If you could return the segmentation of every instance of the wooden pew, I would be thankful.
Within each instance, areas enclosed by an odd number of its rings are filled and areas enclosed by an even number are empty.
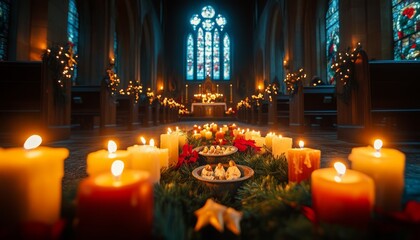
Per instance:
[[[375,138],[381,138],[388,142],[420,141],[420,129],[419,125],[420,117],[420,100],[417,96],[420,88],[420,63],[413,61],[373,61],[369,62],[366,52],[362,51],[359,54],[354,67],[354,80],[357,87],[352,89],[350,98],[346,101],[338,97],[337,108],[338,106],[338,124],[337,135],[339,139],[371,145]],[[339,92],[343,91],[343,85],[336,85]]]
[[[109,133],[114,131],[116,127],[116,99],[111,94],[104,82],[101,86],[73,86],[71,90],[71,101],[72,99],[71,110],[72,124],[80,125],[81,129],[93,129],[99,120],[99,126],[101,133]]]
[[[2,76],[0,82],[0,95],[2,100],[0,102],[0,140],[3,146],[20,145],[32,134],[40,134],[45,142],[56,140],[65,139],[70,136],[69,103],[66,93],[59,95],[54,87],[55,83],[50,77],[48,67],[40,61],[22,62],[8,62],[4,61],[0,63],[0,75]]]
[[[117,97],[116,108],[117,121],[117,125],[119,124],[125,126],[128,130],[132,130],[133,129],[140,124],[139,121],[139,114],[138,112],[139,104],[135,102],[134,96],[126,95],[121,95]]]
[[[337,113],[337,105],[335,93],[335,86],[331,85],[322,85],[314,87],[304,87],[303,91],[304,97],[304,108],[305,126],[312,127],[335,127],[336,123]]]
[[[289,96],[287,95],[280,95],[277,97],[276,106],[276,113],[277,123],[280,129],[288,129],[289,125]]]

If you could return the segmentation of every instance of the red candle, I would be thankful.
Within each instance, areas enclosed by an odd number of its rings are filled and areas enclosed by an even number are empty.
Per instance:
[[[77,198],[77,217],[78,221],[77,230],[77,235],[78,239],[150,239],[153,219],[153,187],[150,178],[149,173],[141,171],[131,170],[127,170],[122,173],[123,165],[122,161],[116,160],[112,166],[112,173],[105,173],[87,178],[80,183]]]
[[[299,144],[300,148],[292,148],[287,151],[288,171],[288,176],[289,182],[300,182],[303,180],[309,180],[313,171],[320,168],[320,163],[321,151],[316,149],[304,148],[304,142],[300,140]]]
[[[375,195],[374,182],[370,177],[360,172],[346,169],[343,163],[335,163],[335,168],[328,168],[315,170],[312,174],[311,180],[312,200],[313,207],[317,217],[321,221],[337,224],[342,224],[363,227],[367,226],[371,218]]]
[[[215,136],[216,140],[220,140],[224,139],[225,133],[221,127],[220,130],[221,131],[216,132]]]

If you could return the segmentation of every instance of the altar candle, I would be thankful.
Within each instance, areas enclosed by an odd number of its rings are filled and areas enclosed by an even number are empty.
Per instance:
[[[81,181],[78,189],[76,217],[77,221],[76,230],[77,239],[147,239],[151,238],[151,231],[153,224],[153,188],[148,172],[133,170],[122,170],[124,163],[117,160],[112,165],[112,173],[109,172],[91,176]]]
[[[198,133],[196,132],[198,131],[194,130],[193,138],[198,139],[199,139],[203,136],[202,135]]]
[[[122,160],[127,168],[131,168],[130,159],[131,161],[130,153],[125,150],[117,150],[117,144],[111,139],[108,143],[108,150],[104,149],[89,153],[87,156],[87,174],[90,175],[96,174],[104,172],[108,172],[112,164],[115,160]]]
[[[168,149],[169,159],[169,165],[176,165],[178,162],[179,152],[179,148],[178,143],[179,145],[178,134],[173,134],[170,128],[168,128],[168,130],[166,134],[161,134],[160,137],[160,148],[164,149],[164,148]]]
[[[37,135],[29,137],[26,142],[24,148],[12,148],[0,150],[0,229],[9,226],[15,226],[22,223],[33,222],[51,225],[58,221],[60,217],[62,189],[62,178],[64,174],[64,160],[68,157],[69,153],[68,149],[39,146],[42,142],[42,138]]]
[[[160,179],[160,160],[158,156],[158,152],[156,147],[154,146],[154,142],[152,138],[150,145],[134,145],[127,148],[127,150],[131,156],[131,169],[145,171],[149,173],[152,183],[159,183]]]
[[[337,162],[334,165],[335,169],[331,168],[318,169],[313,172],[311,178],[312,204],[318,220],[335,224],[342,224],[363,227],[367,226],[372,216],[372,211],[374,203],[375,193],[373,180],[365,174],[357,171],[347,170],[344,164]]]
[[[376,208],[386,211],[397,211],[401,210],[402,198],[404,187],[405,154],[395,149],[387,148],[382,148],[382,141],[375,141],[374,147],[369,146],[365,147],[359,147],[353,148],[348,158],[351,162],[351,168],[355,170],[363,172],[373,178],[375,185],[376,196],[375,205]]]
[[[225,133],[221,127],[220,130],[221,131],[216,132],[215,136],[216,140],[219,140],[224,139],[225,135]]]
[[[300,140],[299,144],[299,148],[293,148],[288,150],[287,152],[288,170],[288,174],[289,182],[300,182],[303,180],[309,180],[313,171],[320,168],[320,163],[321,151],[316,149],[304,148],[304,142]]]
[[[265,144],[267,148],[267,149],[272,150],[272,140],[275,135],[275,133],[269,132],[271,133],[267,133],[265,137]]]
[[[284,137],[282,137],[282,135],[277,136],[275,134],[272,138],[272,152],[273,156],[277,158],[284,154],[287,159],[287,151],[292,148],[292,138]]]

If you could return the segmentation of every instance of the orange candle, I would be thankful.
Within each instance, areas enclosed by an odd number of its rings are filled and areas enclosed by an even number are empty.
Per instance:
[[[153,188],[150,179],[149,173],[143,171],[133,170],[127,170],[123,172],[124,165],[122,161],[116,160],[112,165],[111,169],[112,173],[104,173],[86,178],[79,185],[77,200],[77,224],[76,229],[77,239],[150,239],[153,221]]]
[[[217,140],[221,140],[224,139],[225,133],[221,127],[220,130],[221,131],[216,132],[215,136],[216,140],[217,142]]]
[[[335,169],[331,168],[318,169],[313,172],[311,178],[312,204],[318,220],[336,224],[343,224],[362,227],[367,226],[371,218],[374,203],[375,193],[373,180],[369,176],[357,171],[347,170],[344,164],[338,162],[334,164]]]
[[[89,153],[87,157],[87,171],[88,175],[99,174],[99,173],[108,172],[114,160],[122,160],[127,168],[132,168],[130,163],[131,157],[129,152],[125,150],[117,150],[117,146],[114,141],[110,140],[108,143],[108,150],[104,149]]]
[[[193,138],[198,139],[199,139],[203,136],[199,133],[198,134],[196,130],[194,130]]]
[[[373,178],[375,183],[376,195],[376,201],[375,206],[379,209],[387,211],[400,211],[402,206],[402,198],[404,187],[405,154],[395,149],[386,148],[382,148],[382,140],[376,140],[373,148],[370,146],[353,148],[349,157],[352,165],[352,169],[363,172]]]
[[[303,180],[309,180],[313,171],[320,168],[320,163],[321,151],[316,149],[304,148],[304,142],[300,140],[299,144],[300,148],[293,148],[288,150],[287,152],[288,170],[288,174],[289,182],[299,182]]]

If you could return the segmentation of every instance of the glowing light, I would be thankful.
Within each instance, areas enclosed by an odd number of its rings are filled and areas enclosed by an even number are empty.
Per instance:
[[[37,135],[32,135],[26,140],[24,144],[24,148],[28,150],[37,148],[37,147],[41,145],[42,141],[42,140],[41,136]]]
[[[114,142],[116,141],[110,140],[108,142],[108,150],[109,154],[112,154],[116,152],[117,150],[117,144]]]
[[[141,143],[144,145],[146,144],[146,140],[142,135],[140,138]]]
[[[301,149],[304,148],[304,141],[300,140],[299,142],[299,146]]]
[[[383,144],[382,140],[378,139],[377,138],[374,142],[374,147],[376,151],[380,151],[381,147],[382,149]]]
[[[150,146],[154,147],[155,146],[155,142],[154,139],[150,139],[149,144]]]
[[[337,171],[337,175],[334,178],[335,181],[337,182],[341,182],[342,178],[344,175],[346,171],[346,167],[343,163],[339,162],[335,162],[334,165],[335,170]]]
[[[111,168],[111,172],[113,176],[117,179],[121,176],[124,169],[124,162],[120,160],[117,160],[113,162]]]

